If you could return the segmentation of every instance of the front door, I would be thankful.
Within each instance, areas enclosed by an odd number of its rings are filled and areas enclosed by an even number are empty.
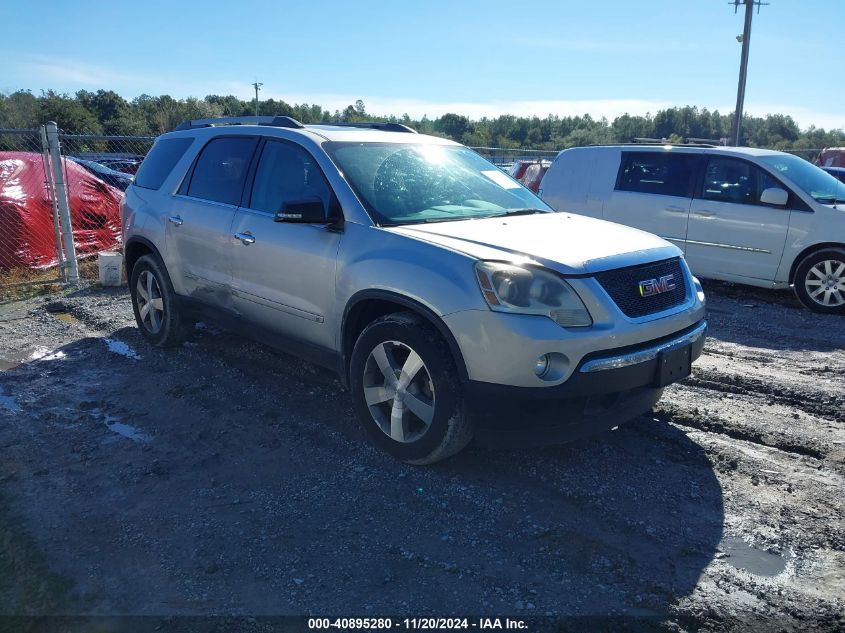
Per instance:
[[[686,258],[693,273],[706,277],[739,281],[746,279],[763,280],[774,280],[782,257],[791,213],[788,208],[770,206],[760,202],[761,193],[767,188],[786,188],[768,173],[748,161],[722,156],[709,156],[705,167],[703,180],[692,204],[688,226]]]
[[[248,203],[237,212],[231,231],[234,305],[247,319],[290,337],[333,350],[335,328],[330,316],[334,313],[336,261],[341,233],[323,224],[298,224],[274,221],[275,215],[285,203],[316,198],[322,199],[327,215],[335,201],[330,187],[313,157],[303,148],[293,143],[267,139],[260,156]]]

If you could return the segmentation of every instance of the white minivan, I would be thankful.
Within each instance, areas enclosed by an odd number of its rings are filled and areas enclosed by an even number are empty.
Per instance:
[[[800,157],[777,151],[743,147],[617,145],[572,148],[559,153],[541,183],[540,196],[556,210],[602,218],[655,233],[681,248],[694,275],[767,288],[783,288],[792,285],[801,302],[814,311],[845,315],[845,184]]]

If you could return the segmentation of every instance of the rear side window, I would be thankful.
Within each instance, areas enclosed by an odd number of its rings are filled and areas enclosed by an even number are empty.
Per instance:
[[[220,137],[210,141],[203,149],[197,160],[187,191],[188,196],[231,205],[239,205],[247,172],[258,141],[253,137]]]
[[[180,160],[195,139],[188,137],[165,139],[156,142],[136,173],[134,184],[140,187],[155,190],[159,189],[176,164]]]
[[[660,152],[623,152],[615,190],[683,197],[690,196],[697,159],[695,155],[664,151]]]

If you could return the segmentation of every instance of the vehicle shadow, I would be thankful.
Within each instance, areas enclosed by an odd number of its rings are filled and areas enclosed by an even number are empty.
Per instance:
[[[720,484],[703,449],[677,428],[645,416],[608,434],[566,446],[518,450],[470,448],[454,458],[424,469],[399,463],[373,448],[353,416],[348,396],[331,373],[231,334],[201,330],[182,349],[160,350],[147,346],[133,327],[110,332],[108,339],[86,337],[0,374],[4,396],[16,398],[17,412],[1,411],[12,422],[0,426],[0,443],[17,465],[14,496],[50,567],[74,583],[66,612],[167,615],[206,613],[268,615],[312,613],[436,615],[467,614],[582,616],[664,616],[693,589],[716,552],[722,536],[724,513]],[[50,525],[64,525],[64,539],[56,539]]]

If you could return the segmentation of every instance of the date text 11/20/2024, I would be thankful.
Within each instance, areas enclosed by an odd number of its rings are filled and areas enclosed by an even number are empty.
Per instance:
[[[522,620],[518,619],[489,617],[475,619],[465,618],[409,618],[394,620],[390,618],[309,618],[307,624],[309,630],[389,630],[399,628],[409,630],[475,629],[480,630],[526,630],[527,624]]]

